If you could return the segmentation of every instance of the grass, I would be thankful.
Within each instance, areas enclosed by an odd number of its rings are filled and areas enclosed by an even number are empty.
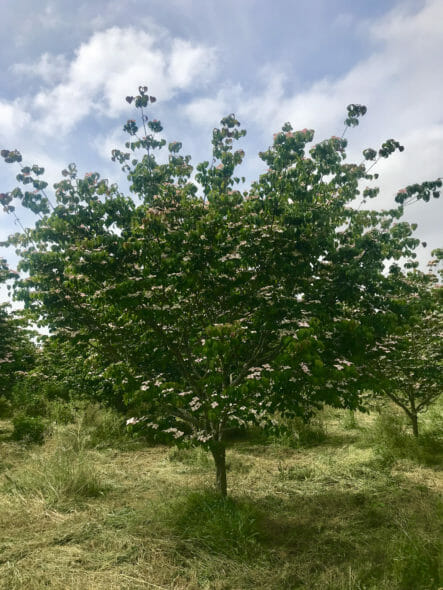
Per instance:
[[[97,435],[94,445],[94,428],[81,422],[56,427],[51,437],[41,446],[24,445],[11,439],[12,425],[7,419],[0,423],[0,588],[11,590],[71,589],[112,590],[136,589],[211,590],[436,590],[442,586],[440,528],[442,520],[441,501],[443,482],[441,467],[441,426],[438,410],[424,417],[422,444],[413,440],[401,420],[328,410],[311,435],[305,430],[302,437],[283,436],[270,441],[240,440],[227,451],[229,498],[225,501],[213,493],[213,460],[201,449],[177,450],[165,447],[146,447],[140,442],[118,439],[114,446]]]

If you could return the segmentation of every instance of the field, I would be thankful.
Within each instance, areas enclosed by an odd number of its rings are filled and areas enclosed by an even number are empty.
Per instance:
[[[27,445],[11,440],[11,423],[5,419],[0,424],[0,588],[7,590],[74,589],[80,590],[169,589],[245,590],[249,589],[370,590],[436,590],[442,586],[441,532],[442,450],[441,405],[423,417],[423,438],[418,445],[391,409],[367,416],[334,410],[324,411],[309,428],[295,423],[290,435],[265,439],[256,432],[240,438],[229,447],[228,500],[222,500],[212,493],[213,461],[203,450],[152,446],[120,436],[106,437],[108,414],[79,418],[72,424],[55,426],[43,445]]]

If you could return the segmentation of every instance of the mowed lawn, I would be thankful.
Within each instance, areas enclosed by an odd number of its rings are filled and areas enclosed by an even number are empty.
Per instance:
[[[11,422],[0,421],[0,588],[9,590],[72,589],[110,590],[137,589],[187,589],[242,590],[252,589],[367,590],[436,590],[441,587],[442,550],[440,546],[442,517],[441,425],[438,408],[425,417],[423,441],[419,446],[390,415],[357,415],[356,420],[346,412],[327,410],[312,428],[297,439],[297,435],[266,440],[249,435],[229,447],[228,500],[222,500],[212,492],[214,473],[212,459],[201,449],[177,449],[124,439],[97,442],[82,422],[56,427],[43,446],[19,444],[10,440]]]

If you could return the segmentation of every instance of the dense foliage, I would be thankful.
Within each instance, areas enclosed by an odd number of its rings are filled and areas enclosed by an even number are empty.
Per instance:
[[[5,161],[20,163],[19,181],[35,190],[23,192],[20,188],[0,196],[7,210],[15,197],[40,216],[34,228],[10,238],[21,254],[20,269],[29,275],[17,281],[16,296],[24,301],[30,318],[47,327],[59,342],[69,342],[70,354],[87,355],[97,374],[118,397],[124,389],[124,401],[133,414],[129,424],[142,424],[160,435],[207,446],[215,458],[219,491],[226,495],[225,438],[229,430],[246,423],[268,426],[275,414],[308,416],[324,403],[341,407],[358,408],[360,391],[367,380],[362,359],[391,330],[395,313],[390,294],[396,291],[397,265],[385,273],[386,261],[407,258],[412,266],[418,240],[413,237],[413,227],[401,219],[405,202],[439,196],[440,180],[410,186],[396,194],[397,203],[391,210],[371,210],[355,206],[377,196],[379,190],[370,183],[378,177],[369,171],[377,160],[404,148],[391,138],[378,150],[366,149],[361,164],[345,163],[347,141],[342,135],[313,144],[313,129],[294,130],[288,122],[274,136],[273,145],[259,156],[269,167],[248,190],[241,189],[242,179],[235,173],[245,154],[233,144],[245,135],[234,115],[226,116],[212,134],[213,159],[192,167],[179,142],[169,143],[167,161],[161,164],[155,153],[166,146],[160,122],[147,116],[147,108],[155,99],[141,86],[137,97],[126,97],[141,113],[141,131],[134,119],[124,126],[130,137],[125,151],[113,150],[113,159],[120,162],[130,182],[131,196],[125,196],[95,172],[79,177],[74,164],[63,171],[64,179],[55,185],[55,204],[50,204],[39,166],[23,166],[18,151],[2,150]],[[355,126],[367,110],[362,105],[349,105],[345,127]],[[370,186],[360,191],[362,180]]]
[[[18,317],[13,315],[8,305],[5,303],[0,305],[0,398],[8,399],[14,385],[20,377],[20,375],[31,367],[34,361],[35,350],[28,333],[23,327],[23,323]],[[0,259],[0,284],[15,277],[17,273],[11,270],[4,259]]]
[[[410,421],[415,436],[419,435],[418,414],[427,410],[442,393],[443,379],[443,287],[437,284],[435,274],[424,274],[416,271],[396,279],[397,293],[393,302],[393,307],[396,312],[396,323],[385,337],[376,342],[364,364],[372,380],[371,387],[373,391],[383,394],[404,410]],[[434,264],[439,263],[436,258]]]

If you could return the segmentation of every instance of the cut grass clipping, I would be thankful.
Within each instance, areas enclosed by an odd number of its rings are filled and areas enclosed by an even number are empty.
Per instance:
[[[135,590],[139,589],[206,590],[436,590],[443,587],[441,533],[442,514],[441,409],[423,416],[423,440],[415,441],[400,414],[392,419],[389,407],[381,416],[357,414],[351,428],[345,412],[327,410],[317,419],[315,435],[243,438],[228,449],[229,497],[225,500],[212,492],[214,468],[211,456],[200,449],[175,449],[161,446],[149,447],[139,440],[103,444],[104,436],[93,436],[94,425],[85,419],[56,427],[41,447],[11,440],[12,422],[4,420],[0,425],[0,586],[1,590]]]

